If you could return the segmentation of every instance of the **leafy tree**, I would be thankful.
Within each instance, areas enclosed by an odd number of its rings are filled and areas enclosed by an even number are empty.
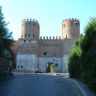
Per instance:
[[[2,8],[0,5],[0,79],[4,79],[7,77],[5,76],[11,75],[11,67],[13,66],[9,66],[9,60],[10,58],[12,62],[12,57],[13,53],[11,49],[12,43],[13,45],[12,32],[9,32],[8,28],[7,27],[8,24],[6,23],[2,12]]]
[[[82,81],[86,84],[87,84],[87,86],[96,92],[96,18],[91,18],[91,19],[87,25],[86,24],[85,31],[85,35],[81,38],[76,41],[78,43],[75,43],[75,45],[71,53],[70,53],[71,55],[69,57],[69,71],[70,77],[76,78]]]
[[[80,62],[81,50],[80,43],[83,37],[82,34],[79,39],[76,40],[73,48],[71,54],[70,52],[69,56],[68,60],[69,58],[68,62],[69,68],[68,68],[70,75],[70,77],[75,78],[79,78],[80,76],[80,72],[81,74],[80,69],[81,71],[80,66]]]
[[[82,73],[81,77],[80,77],[82,81],[86,83],[90,88],[95,90],[96,92],[96,75],[95,77],[96,71],[96,18],[92,18],[88,24],[87,25],[85,29],[85,36],[81,43],[82,54],[81,55],[81,64],[82,68],[81,66],[83,72]]]
[[[6,23],[2,12],[2,7],[0,5],[0,57],[2,54],[4,49],[7,49],[5,48],[10,49],[11,48],[13,41],[12,36],[12,32],[9,32],[9,31],[7,27],[8,24]]]

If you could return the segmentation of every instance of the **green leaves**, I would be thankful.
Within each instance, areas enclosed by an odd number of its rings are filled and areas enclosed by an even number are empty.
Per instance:
[[[2,7],[0,7],[0,46],[3,46],[1,47],[0,48],[0,54],[2,54],[3,51],[1,51],[5,48],[6,49],[10,49],[12,45],[13,41],[12,36],[12,32],[9,32],[8,27],[7,29],[7,24],[4,19],[4,17],[2,11]],[[1,56],[2,55],[0,55],[0,56]]]
[[[85,31],[85,35],[80,37],[76,42],[72,51],[69,56],[69,72],[71,77],[76,78],[82,81],[88,85],[92,90],[94,90],[95,93],[96,91],[96,18],[91,18],[91,19],[87,25],[86,24]],[[74,71],[72,70],[75,69]],[[79,71],[79,75],[78,73]],[[77,57],[79,58],[76,58]]]
[[[81,54],[80,41],[82,39],[77,39],[79,40],[76,40],[75,44],[70,54],[69,53],[69,58],[68,62],[69,68],[70,77],[75,78],[79,78],[80,74],[80,58]]]

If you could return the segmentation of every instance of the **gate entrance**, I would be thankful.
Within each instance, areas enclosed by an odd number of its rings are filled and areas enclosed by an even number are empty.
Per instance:
[[[55,68],[54,63],[50,62],[48,62],[46,67],[46,71],[47,73],[51,73],[55,72]]]

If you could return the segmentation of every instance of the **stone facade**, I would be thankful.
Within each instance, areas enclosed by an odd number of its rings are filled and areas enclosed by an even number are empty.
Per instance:
[[[68,58],[68,53],[71,51],[74,40],[79,37],[80,31],[80,24],[79,20],[75,19],[71,18],[73,19],[69,19],[63,20],[62,25],[62,37],[47,37],[49,36],[44,37],[40,36],[40,27],[38,21],[34,20],[35,19],[31,20],[24,20],[22,21],[21,32],[21,38],[19,38],[16,44],[17,48],[16,49],[16,69],[19,70],[29,70],[33,72],[36,72],[34,71],[38,70],[42,72],[46,72],[46,69],[48,65],[48,64],[52,63],[50,64],[56,65],[57,63],[56,70],[54,71],[61,72],[68,72],[68,64],[67,66]]]

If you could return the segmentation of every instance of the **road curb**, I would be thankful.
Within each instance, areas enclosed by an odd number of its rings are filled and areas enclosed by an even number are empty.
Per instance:
[[[83,96],[96,96],[96,95],[89,90],[85,91],[83,87],[77,82],[80,82],[74,79],[69,78],[72,80],[72,81],[78,88],[82,95]],[[88,92],[87,93],[87,91],[88,91]],[[89,93],[90,93],[90,94],[89,95]]]
[[[78,87],[80,92],[81,92],[82,96],[89,96],[87,94],[77,82],[76,80],[72,79],[71,79],[74,84]]]

